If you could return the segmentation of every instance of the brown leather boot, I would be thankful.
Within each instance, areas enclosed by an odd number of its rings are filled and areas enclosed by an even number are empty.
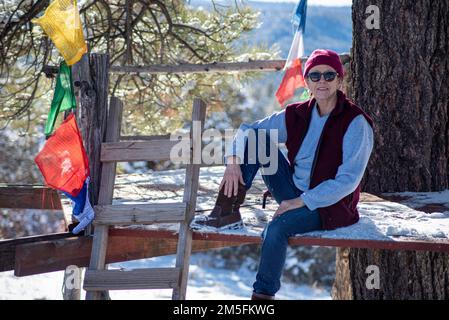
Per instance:
[[[240,207],[244,202],[246,195],[246,187],[240,183],[238,185],[238,192],[233,207],[233,214],[239,215],[240,217],[240,213],[239,211]]]
[[[244,201],[246,194],[246,190],[245,186],[239,183],[237,196],[227,197],[224,193],[224,187],[220,190],[217,198],[216,203],[212,211],[206,218],[206,220],[200,220],[195,223],[202,225],[218,228],[227,227],[238,227],[243,225],[239,209],[241,205]]]
[[[257,293],[253,292],[251,298],[251,300],[275,300],[275,296],[273,296]]]

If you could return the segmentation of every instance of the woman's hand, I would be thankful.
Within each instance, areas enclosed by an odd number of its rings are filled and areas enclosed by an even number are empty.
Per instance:
[[[238,158],[234,156],[228,158],[227,164],[223,178],[220,184],[219,191],[224,187],[224,194],[228,197],[236,196],[238,192],[238,183],[245,185],[240,167],[238,163]]]
[[[304,207],[305,205],[302,199],[303,198],[298,197],[298,198],[287,200],[282,201],[272,218],[274,221],[274,219],[288,211],[298,208]]]

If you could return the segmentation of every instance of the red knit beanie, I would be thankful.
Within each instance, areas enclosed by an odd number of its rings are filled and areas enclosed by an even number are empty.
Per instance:
[[[318,65],[327,65],[331,67],[336,70],[340,77],[344,77],[344,71],[343,66],[337,53],[331,50],[317,49],[311,55],[306,62],[304,72],[304,76],[308,76],[309,70]]]

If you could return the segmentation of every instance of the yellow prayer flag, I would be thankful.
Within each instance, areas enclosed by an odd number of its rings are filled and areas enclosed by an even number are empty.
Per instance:
[[[87,52],[87,46],[83,34],[80,16],[78,10],[76,0],[54,0],[49,6],[42,17],[32,20],[32,22],[40,25],[53,42],[58,50],[69,66],[74,64],[80,60],[83,54]]]

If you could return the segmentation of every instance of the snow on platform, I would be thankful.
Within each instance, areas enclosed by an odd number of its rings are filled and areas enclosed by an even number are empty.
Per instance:
[[[361,219],[356,225],[331,231],[324,231],[308,233],[300,236],[327,239],[370,240],[381,241],[414,241],[431,242],[449,245],[449,190],[442,192],[416,193],[406,192],[377,195],[363,194],[358,206]],[[195,233],[209,235],[218,234],[260,238],[261,233],[266,225],[271,219],[277,207],[276,203],[273,198],[268,198],[266,209],[262,209],[262,195],[266,188],[260,175],[257,176],[241,210],[244,227],[234,230],[220,230],[195,224],[195,220],[201,219],[213,208],[221,179],[224,171],[224,167],[206,167],[200,169],[200,177],[196,211],[197,215],[191,226]],[[151,172],[143,174],[133,174],[117,175],[114,196],[114,204],[120,203],[124,204],[152,202],[181,202],[183,197],[185,169],[158,172]],[[157,224],[146,226],[134,226],[130,228],[148,230],[163,230],[175,233],[178,229],[178,224]]]

